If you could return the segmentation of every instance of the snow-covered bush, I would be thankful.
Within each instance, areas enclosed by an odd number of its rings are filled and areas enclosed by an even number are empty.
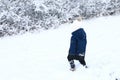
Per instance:
[[[111,15],[120,14],[120,0],[83,0],[0,0],[0,37],[7,35],[11,35],[20,33],[24,33],[27,31],[31,31],[43,29],[47,30],[48,29],[52,28],[56,28],[61,24],[68,22],[71,22],[80,16],[84,19],[89,19],[95,17]]]
[[[112,0],[107,4],[106,9],[106,13],[105,14],[107,15],[120,14],[120,0]]]
[[[86,4],[85,2],[83,6],[83,4],[79,6],[79,12],[80,16],[81,16],[85,19],[87,19],[95,17],[104,16],[111,15],[120,14],[120,0],[111,0],[108,2],[107,0],[103,2],[104,1],[96,0],[94,1],[88,1]]]
[[[2,0],[0,1],[1,7],[0,12],[1,10],[0,17],[0,36],[9,35],[17,34],[21,32],[25,32],[32,26],[28,27],[29,22],[30,23],[31,23],[30,18],[29,20],[28,16],[26,16],[25,12],[30,9],[31,9],[32,5],[29,3],[32,3],[28,0]]]

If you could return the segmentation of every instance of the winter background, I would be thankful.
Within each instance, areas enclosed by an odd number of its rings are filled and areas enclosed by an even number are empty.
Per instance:
[[[116,15],[120,14],[120,0],[0,0],[0,37],[7,36],[15,35],[19,34],[23,34],[27,32],[34,32],[38,31],[39,32],[42,30],[47,30],[51,28],[57,28],[62,24],[74,21],[78,16],[81,16],[84,20],[98,17],[103,16]]]
[[[0,0],[0,80],[75,80],[120,80],[120,67],[119,63],[120,59],[119,57],[120,53],[119,49],[120,45],[119,40],[120,42],[120,34],[119,30],[120,20],[120,0],[88,0],[79,2],[79,0],[33,0]],[[76,61],[76,66],[77,68],[75,72],[72,72],[68,69],[70,68],[69,64],[67,60],[68,51],[70,44],[71,31],[75,31],[76,27],[83,27],[87,34],[87,42],[88,40],[87,46],[86,55],[85,59],[89,68],[87,70]],[[75,21],[78,16],[82,16],[83,21],[79,22]]]

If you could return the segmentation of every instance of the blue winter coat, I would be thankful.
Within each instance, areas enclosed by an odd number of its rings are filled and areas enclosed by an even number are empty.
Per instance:
[[[81,28],[73,32],[72,33],[71,41],[69,50],[69,54],[75,55],[74,54],[76,55],[81,54],[85,54],[87,41],[86,38],[86,34],[83,28]]]

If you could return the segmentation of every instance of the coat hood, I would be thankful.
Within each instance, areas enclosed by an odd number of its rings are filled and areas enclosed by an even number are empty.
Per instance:
[[[83,28],[80,28],[78,29],[73,32],[72,31],[72,35],[76,37],[76,38],[85,39],[86,39],[86,34]]]

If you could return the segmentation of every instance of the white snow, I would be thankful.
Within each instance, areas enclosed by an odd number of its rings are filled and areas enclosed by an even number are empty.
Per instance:
[[[70,68],[69,64],[67,60],[68,51],[70,43],[71,32],[74,30],[74,26],[78,24],[76,23],[70,24],[66,24],[62,25],[59,29],[52,29],[47,31],[43,31],[39,33],[29,34],[31,33],[29,33],[22,35],[11,37],[0,38],[0,80],[120,80],[120,62],[119,64],[120,58],[119,59],[120,53],[120,30],[120,16],[116,16],[110,17],[112,16],[108,17],[103,17],[95,19],[84,21],[82,21],[80,27],[82,26],[85,30],[87,34],[87,41],[88,41],[87,45],[86,58],[86,62],[89,67],[87,70],[76,61],[75,62],[77,68],[75,72],[72,72],[68,69]]]

